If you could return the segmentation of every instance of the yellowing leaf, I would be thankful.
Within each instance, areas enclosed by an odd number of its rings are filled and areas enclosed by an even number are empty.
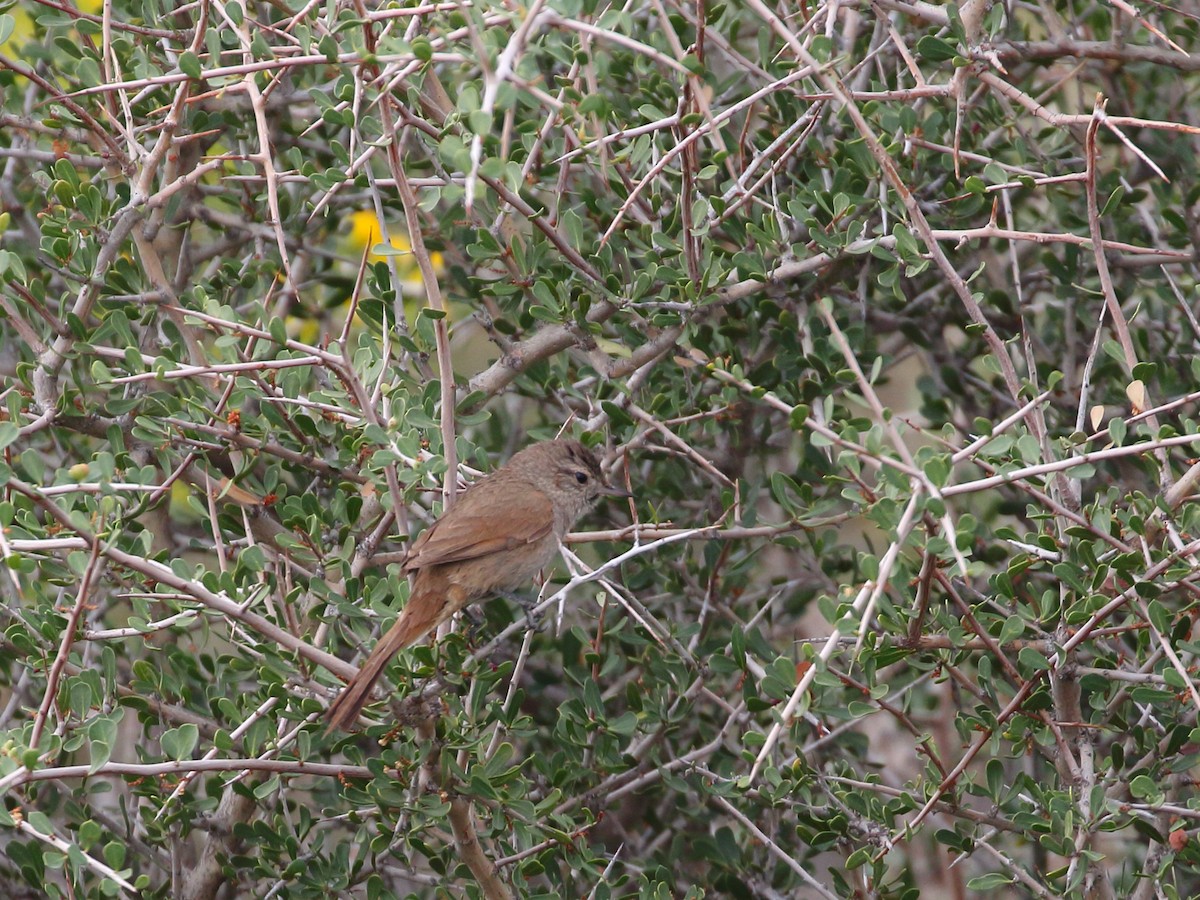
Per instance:
[[[1140,380],[1135,380],[1126,387],[1126,393],[1131,403],[1132,411],[1135,415],[1144,412],[1146,407],[1145,404],[1146,395],[1144,383]]]

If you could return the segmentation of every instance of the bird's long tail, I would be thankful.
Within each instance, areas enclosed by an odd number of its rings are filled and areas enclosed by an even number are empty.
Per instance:
[[[359,671],[347,684],[325,713],[329,728],[347,730],[352,727],[370,698],[373,687],[394,655],[417,641],[451,615],[455,609],[448,596],[440,595],[434,599],[428,593],[413,596],[394,624],[380,640],[361,666]]]

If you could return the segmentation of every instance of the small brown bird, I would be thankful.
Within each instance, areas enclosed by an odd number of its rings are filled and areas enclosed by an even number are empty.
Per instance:
[[[507,464],[469,488],[456,503],[414,542],[403,564],[404,571],[414,573],[409,601],[398,618],[326,712],[330,727],[348,729],[357,719],[387,663],[400,650],[412,644],[465,607],[488,596],[510,592],[526,584],[553,559],[570,527],[603,495],[626,498],[631,495],[608,485],[593,454],[578,441],[563,439],[537,443],[515,454]]]

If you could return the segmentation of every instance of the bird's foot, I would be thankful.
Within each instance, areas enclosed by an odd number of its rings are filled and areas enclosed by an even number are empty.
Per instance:
[[[471,607],[465,607],[460,611],[466,621],[466,637],[468,644],[474,645],[479,637],[486,622],[486,618],[478,609]]]
[[[523,609],[529,631],[537,631],[544,617],[542,613],[536,613],[537,597],[508,592],[504,592],[499,595],[517,604]]]

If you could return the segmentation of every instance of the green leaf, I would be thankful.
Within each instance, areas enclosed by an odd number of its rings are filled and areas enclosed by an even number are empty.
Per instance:
[[[103,849],[103,854],[105,862],[113,869],[119,869],[124,865],[126,857],[126,848],[123,843],[116,841],[112,841],[105,845]]]
[[[1106,216],[1120,204],[1125,194],[1124,186],[1118,185],[1112,192],[1102,208],[1100,214],[1102,216]]]
[[[123,716],[123,710],[119,708],[109,715],[98,716],[89,723],[88,730],[89,751],[90,755],[89,772],[95,773],[110,760],[116,742],[119,724]]]
[[[195,724],[187,723],[176,728],[168,730],[161,736],[160,741],[164,753],[170,760],[179,761],[191,758],[199,737],[198,728]]]
[[[968,881],[967,886],[970,890],[981,891],[994,890],[1015,883],[1015,877],[1004,873],[994,872],[973,878]]]
[[[1124,420],[1120,418],[1114,418],[1109,422],[1108,429],[1110,438],[1114,446],[1123,446],[1127,432],[1127,426]]]
[[[1160,634],[1167,635],[1170,633],[1170,622],[1171,614],[1164,604],[1156,600],[1151,600],[1147,605],[1151,624],[1158,630]]]
[[[332,34],[325,34],[318,43],[318,51],[324,55],[328,63],[333,64],[337,62],[338,50],[338,45],[336,40]]]
[[[1023,647],[1018,654],[1018,659],[1025,668],[1036,671],[1044,670],[1048,670],[1050,666],[1049,662],[1043,654],[1031,647]]]
[[[93,382],[99,385],[107,384],[112,382],[113,377],[107,366],[99,360],[94,360],[90,368],[90,372]]]
[[[492,126],[492,117],[490,113],[482,110],[474,110],[468,114],[467,119],[468,126],[473,133],[477,135],[486,135],[490,133]]]
[[[1156,781],[1146,775],[1138,775],[1132,779],[1129,786],[1132,794],[1135,798],[1142,799],[1147,799],[1155,797],[1161,794],[1161,792]]]
[[[993,759],[988,760],[986,768],[988,795],[994,802],[999,804],[1005,783],[1005,772],[1003,763],[998,759]]]
[[[934,62],[940,62],[952,60],[958,55],[958,49],[952,44],[931,35],[926,35],[917,40],[916,47],[917,53],[924,58]]]
[[[419,60],[423,62],[431,61],[433,53],[433,48],[429,39],[423,35],[418,35],[411,40],[410,47],[414,56]]]
[[[268,324],[268,330],[273,341],[277,344],[281,346],[285,345],[288,340],[287,326],[284,320],[280,317],[276,316],[271,318]]]
[[[1010,643],[1020,636],[1025,631],[1025,621],[1019,616],[1014,614],[1007,617],[1001,629],[998,641],[1002,646]]]
[[[200,80],[203,76],[203,71],[199,58],[196,53],[190,50],[185,50],[179,57],[178,63],[181,72],[191,78]]]

